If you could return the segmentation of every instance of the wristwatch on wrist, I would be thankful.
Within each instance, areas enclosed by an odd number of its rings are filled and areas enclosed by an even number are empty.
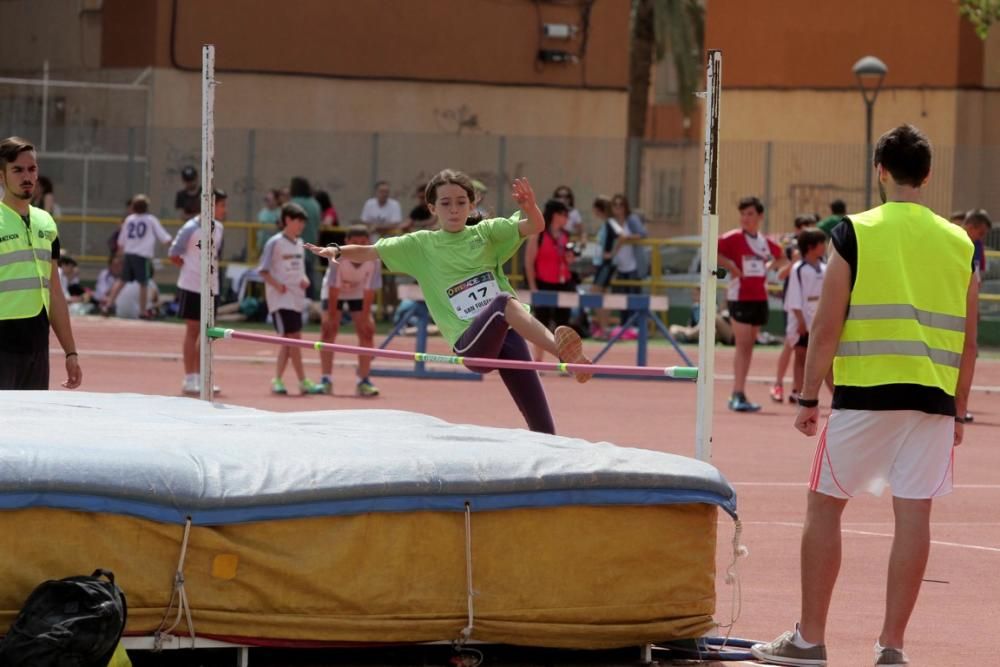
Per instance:
[[[342,252],[340,245],[334,242],[330,242],[332,243],[328,243],[326,247],[331,247],[335,249],[335,253],[334,260],[339,260]]]
[[[800,397],[797,400],[797,402],[800,407],[811,408],[818,407],[819,403],[819,399],[807,399]]]
[[[968,418],[965,416],[956,416],[955,418],[955,422],[959,423],[964,424],[968,423]]]

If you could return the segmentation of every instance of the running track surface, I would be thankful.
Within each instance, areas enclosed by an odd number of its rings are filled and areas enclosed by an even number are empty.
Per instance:
[[[733,414],[727,408],[733,348],[718,347],[716,355],[714,463],[736,487],[749,557],[740,561],[742,612],[733,636],[769,640],[796,621],[799,602],[798,545],[804,513],[807,477],[816,442],[793,429],[794,407],[769,402],[765,380],[773,377],[778,348],[756,348],[748,396],[765,407],[758,414]],[[1000,361],[979,362],[969,408],[976,416],[956,457],[956,492],[935,502],[932,531],[933,544],[925,582],[908,631],[906,649],[915,665],[982,664],[982,653],[1000,627],[1000,369]],[[336,356],[334,396],[274,397],[269,394],[276,347],[234,340],[214,343],[216,382],[222,389],[219,401],[277,411],[380,408],[420,412],[456,422],[522,429],[524,423],[495,372],[480,382],[374,378],[383,395],[372,400],[354,397],[354,358]],[[546,373],[543,380],[559,434],[694,456],[696,391],[694,383],[599,379],[580,385],[571,378]],[[880,629],[885,583],[885,569],[893,530],[890,498],[857,497],[844,514],[843,564],[829,619],[827,642],[831,665],[871,665],[871,647]],[[183,372],[179,357],[182,329],[178,324],[74,317],[73,324],[87,391],[179,395]],[[732,590],[723,579],[731,547],[733,522],[723,514],[719,519],[717,621],[730,618]],[[614,347],[603,361],[615,364],[635,364],[634,345],[624,344]],[[671,347],[650,347],[650,365],[681,365]],[[52,337],[52,384],[55,389],[64,378],[59,345]],[[318,354],[303,350],[308,377],[319,379]],[[393,349],[414,349],[412,337],[393,340]],[[449,353],[441,338],[431,338],[431,352]],[[593,356],[602,344],[587,341],[584,348]],[[296,385],[290,366],[285,377],[289,390]],[[339,342],[357,344],[354,335],[344,335]],[[696,347],[687,347],[688,356],[696,357]],[[375,360],[376,366],[399,363]]]

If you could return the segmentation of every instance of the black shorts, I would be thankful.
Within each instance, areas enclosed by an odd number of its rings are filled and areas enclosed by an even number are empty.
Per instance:
[[[16,352],[0,349],[0,390],[49,390],[49,349],[47,337],[32,350],[23,352]]]
[[[188,320],[200,321],[201,317],[200,302],[200,293],[188,290],[182,288],[178,288],[176,294],[176,300],[178,304],[178,318]],[[218,309],[219,296],[215,295],[215,308]]]
[[[762,301],[728,301],[728,308],[732,319],[737,322],[754,326],[763,326],[767,324],[769,315],[769,305],[767,300]]]
[[[336,311],[342,312],[345,308],[351,312],[360,312],[363,307],[363,299],[338,299]],[[322,310],[327,312],[329,305],[329,300],[324,298],[322,301]]]
[[[273,325],[276,331],[280,335],[285,335],[297,333],[301,331],[303,326],[302,312],[286,309],[280,309],[271,313]]]
[[[131,254],[125,254],[123,262],[122,275],[123,282],[138,282],[142,284],[147,284],[151,276],[151,259],[142,256]]]
[[[608,287],[616,272],[616,267],[610,260],[598,266],[594,281],[594,285],[604,288]]]

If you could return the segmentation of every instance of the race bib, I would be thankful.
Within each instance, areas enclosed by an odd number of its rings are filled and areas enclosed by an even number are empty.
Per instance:
[[[469,278],[457,284],[447,288],[447,296],[458,317],[463,320],[472,320],[496,297],[500,294],[499,286],[493,273],[488,271]]]
[[[748,255],[744,255],[742,261],[742,273],[743,277],[766,277],[766,262],[758,256]]]

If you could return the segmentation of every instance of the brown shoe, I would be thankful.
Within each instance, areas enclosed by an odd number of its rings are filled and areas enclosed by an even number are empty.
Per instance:
[[[554,336],[560,361],[569,364],[592,364],[591,360],[582,353],[582,341],[579,335],[573,328],[566,326],[560,326],[555,329]],[[592,374],[576,372],[576,382],[584,383],[591,379]]]

